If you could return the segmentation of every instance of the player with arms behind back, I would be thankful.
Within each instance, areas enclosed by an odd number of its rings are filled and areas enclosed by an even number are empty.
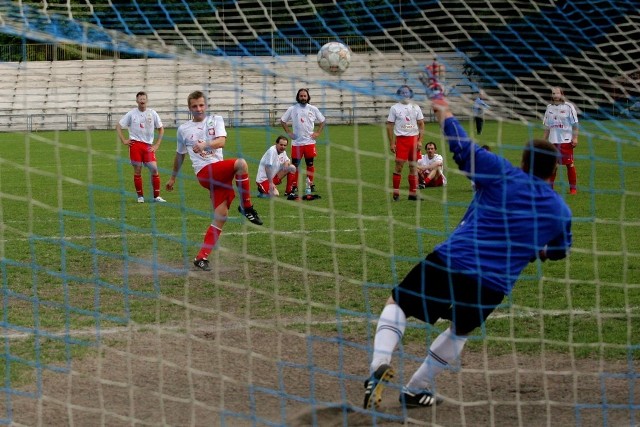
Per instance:
[[[325,124],[325,118],[318,108],[308,103],[311,99],[308,89],[300,88],[296,95],[296,104],[289,107],[281,118],[281,125],[284,130],[292,139],[292,147],[291,156],[293,165],[296,167],[296,171],[291,178],[291,187],[288,178],[287,183],[286,194],[290,199],[296,198],[297,194],[298,172],[301,159],[304,157],[306,165],[307,178],[311,192],[315,192],[314,176],[315,172],[314,160],[317,156],[316,141],[323,129]],[[288,127],[290,121],[292,130]],[[319,124],[316,130],[316,122]]]
[[[409,189],[409,200],[417,200],[418,177],[417,172],[417,154],[421,147],[424,131],[424,118],[421,108],[410,101],[414,96],[412,88],[404,84],[395,92],[400,101],[390,107],[386,127],[390,150],[395,156],[395,166],[392,178],[393,192],[393,200],[398,201],[403,168],[405,163],[409,162],[409,173],[408,177]]]
[[[551,92],[552,102],[548,105],[544,115],[543,124],[545,128],[544,135],[544,139],[554,144],[560,153],[559,163],[566,166],[569,185],[569,194],[577,194],[577,174],[574,162],[574,149],[578,143],[578,117],[576,109],[574,105],[566,100],[563,90],[559,87],[552,87]],[[555,180],[555,172],[551,179],[552,187]]]
[[[136,94],[137,107],[125,114],[116,125],[116,131],[121,142],[129,147],[130,160],[134,170],[134,185],[138,198],[138,203],[144,203],[142,176],[142,164],[150,170],[153,192],[153,201],[158,202],[166,202],[160,195],[160,180],[155,153],[159,148],[163,139],[164,129],[162,121],[155,110],[147,108],[147,94],[143,90]],[[122,128],[128,128],[129,137],[125,139]],[[156,129],[158,133],[154,143],[154,133]]]
[[[191,120],[180,125],[177,131],[177,148],[174,160],[172,175],[166,185],[168,192],[173,190],[176,178],[186,155],[188,154],[199,182],[201,186],[208,190],[213,208],[213,222],[208,228],[205,234],[203,243],[193,262],[196,267],[202,270],[209,271],[209,264],[208,257],[218,240],[222,232],[222,228],[227,219],[229,208],[235,197],[233,182],[234,178],[241,200],[238,210],[251,222],[258,225],[263,225],[251,202],[248,166],[244,159],[223,159],[223,148],[226,142],[226,131],[223,118],[217,115],[210,115],[206,114],[207,104],[204,94],[199,90],[188,94],[188,107],[192,116]]]
[[[559,260],[566,256],[572,243],[571,212],[565,201],[548,185],[557,165],[557,151],[551,143],[542,139],[526,142],[519,167],[513,166],[509,161],[476,145],[450,111],[442,93],[432,92],[429,86],[428,91],[435,113],[456,163],[478,186],[471,203],[456,229],[422,261],[418,263],[390,293],[377,324],[368,379],[365,383],[364,408],[379,405],[384,384],[395,375],[390,363],[395,349],[403,337],[409,316],[434,325],[440,318],[452,320],[450,326],[431,343],[424,361],[400,392],[399,400],[405,407],[425,407],[440,403],[441,399],[435,394],[436,376],[445,370],[457,370],[460,365],[460,355],[470,334],[484,323],[487,318],[512,291],[522,270],[533,260]]]

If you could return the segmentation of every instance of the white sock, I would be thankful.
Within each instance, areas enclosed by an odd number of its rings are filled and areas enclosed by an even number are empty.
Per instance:
[[[383,310],[378,321],[374,343],[373,358],[370,367],[370,373],[373,373],[380,365],[390,363],[393,352],[403,336],[406,325],[406,316],[400,307],[396,304],[387,304]]]
[[[460,366],[460,355],[466,342],[467,338],[463,336],[457,336],[448,328],[435,339],[429,349],[428,356],[409,381],[407,387],[413,390],[427,389],[432,390],[435,388],[435,377],[445,369],[456,371]]]

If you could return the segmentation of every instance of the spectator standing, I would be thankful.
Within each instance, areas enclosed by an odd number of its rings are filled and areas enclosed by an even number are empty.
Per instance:
[[[484,120],[485,110],[491,108],[485,101],[485,95],[484,91],[480,90],[477,95],[474,101],[473,108],[472,106],[474,120],[476,129],[476,135],[481,135],[483,130],[484,124]]]

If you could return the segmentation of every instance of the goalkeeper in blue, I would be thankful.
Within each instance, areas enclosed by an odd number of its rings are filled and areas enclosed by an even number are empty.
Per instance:
[[[401,390],[399,400],[404,407],[426,407],[439,404],[443,399],[435,393],[436,377],[445,370],[457,370],[460,366],[460,356],[468,336],[485,322],[487,318],[511,292],[520,274],[530,262],[562,259],[567,256],[572,243],[571,224],[571,211],[564,201],[551,187],[550,180],[557,167],[558,150],[546,140],[534,140],[525,144],[520,167],[513,166],[509,161],[475,144],[452,114],[442,93],[431,84],[427,87],[435,113],[456,163],[476,185],[474,198],[456,229],[422,261],[416,265],[392,291],[378,320],[369,377],[365,382],[364,408],[379,406],[385,384],[395,375],[391,364],[392,354],[402,339],[408,318],[412,317],[431,324],[441,319],[450,320],[450,326],[431,343],[425,360]]]

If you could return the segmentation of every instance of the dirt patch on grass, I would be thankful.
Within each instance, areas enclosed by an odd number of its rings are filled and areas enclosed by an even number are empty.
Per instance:
[[[521,425],[532,426],[599,425],[626,426],[634,420],[632,406],[640,395],[639,362],[574,360],[566,355],[546,353],[543,358],[511,354],[497,357],[481,352],[463,353],[463,369],[458,373],[447,373],[441,376],[438,391],[446,401],[436,408],[404,410],[398,402],[398,390],[414,371],[425,349],[413,344],[405,348],[406,358],[395,357],[396,379],[386,388],[381,412],[362,411],[363,382],[367,373],[369,344],[354,337],[310,336],[289,331],[274,324],[239,320],[233,322],[219,318],[208,324],[186,323],[180,327],[143,330],[126,329],[103,344],[97,356],[74,361],[67,372],[44,371],[40,391],[32,387],[35,397],[15,395],[5,398],[5,414],[10,403],[14,423],[24,425],[193,425],[200,426],[223,425],[359,426],[372,425],[445,425],[450,426]]]

